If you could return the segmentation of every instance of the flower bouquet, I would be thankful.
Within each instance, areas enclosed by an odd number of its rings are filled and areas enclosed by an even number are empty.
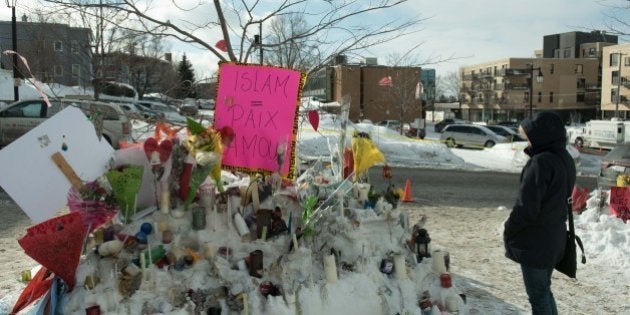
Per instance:
[[[68,200],[67,204],[70,212],[79,212],[83,219],[84,225],[90,229],[89,233],[100,227],[114,217],[119,210],[112,193],[111,188],[103,177],[94,181],[85,183],[79,190],[73,187],[69,190],[67,198]]]
[[[211,127],[205,128],[199,123],[189,118],[188,121],[188,128],[191,135],[187,139],[184,144],[188,152],[188,159],[192,160],[193,164],[190,176],[187,194],[183,204],[186,211],[195,197],[198,189],[209,175],[214,179],[219,190],[222,191],[222,187],[220,179],[221,173],[221,157],[223,150],[220,133]]]

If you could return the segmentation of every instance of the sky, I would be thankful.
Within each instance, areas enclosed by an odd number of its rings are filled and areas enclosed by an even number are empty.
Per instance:
[[[364,57],[377,57],[380,64],[384,64],[388,55],[396,52],[403,53],[418,43],[423,43],[417,50],[417,61],[428,68],[435,68],[438,76],[456,72],[460,67],[510,57],[534,57],[534,50],[542,49],[542,38],[546,35],[575,31],[589,31],[595,29],[607,30],[611,15],[617,15],[626,21],[630,20],[630,9],[622,10],[613,10],[610,5],[626,2],[621,0],[559,0],[555,1],[541,0],[521,1],[481,0],[465,5],[455,1],[412,0],[400,7],[379,13],[372,13],[369,19],[380,20],[394,20],[417,17],[425,20],[415,29],[415,33],[397,39],[388,43],[374,47],[364,53]],[[208,15],[215,15],[210,1],[202,3],[200,7],[193,5],[200,2],[194,0],[176,1],[183,10],[177,10],[170,6],[157,6],[151,10],[153,15],[165,18],[176,24],[186,26],[206,20]],[[181,56],[185,53],[194,66],[197,79],[211,76],[217,67],[217,58],[209,53],[205,49],[173,41],[170,45],[175,60],[181,60]],[[212,45],[221,38],[217,31],[206,31],[195,34]],[[30,6],[32,0],[18,1],[17,15],[21,16]],[[0,20],[10,20],[10,9],[0,9]],[[270,7],[262,6],[263,10],[254,13],[262,16]],[[313,6],[314,1],[308,1],[309,5]],[[263,35],[267,26],[263,24]],[[621,38],[622,43],[628,38]]]
[[[289,255],[282,267],[287,270],[285,275],[301,283],[308,274],[321,280],[301,288],[298,297],[303,314],[343,313],[382,314],[383,306],[395,311],[403,311],[395,307],[402,307],[420,315],[413,292],[427,290],[435,297],[440,296],[447,300],[455,296],[457,288],[443,289],[435,282],[428,281],[432,272],[442,267],[431,262],[407,268],[407,278],[386,277],[372,269],[360,269],[365,267],[360,259],[355,266],[364,272],[346,272],[336,278],[318,262],[312,262],[311,251],[301,246],[297,255]],[[432,123],[427,123],[428,133],[424,141],[402,137],[392,130],[370,124],[350,124],[347,131],[349,136],[356,130],[366,132],[384,155],[388,164],[404,167],[424,167],[473,170],[479,171],[488,170],[518,173],[528,159],[522,151],[525,144],[521,142],[497,145],[483,150],[451,149],[438,141],[440,135],[433,132]],[[149,280],[143,283],[144,289],[137,291],[131,298],[121,301],[119,294],[112,294],[113,279],[111,270],[102,266],[97,271],[93,258],[86,258],[77,270],[77,280],[80,284],[87,275],[97,273],[102,281],[92,292],[79,287],[64,298],[64,314],[81,314],[86,306],[99,303],[101,310],[118,314],[138,314],[145,302],[153,305],[164,314],[187,314],[186,309],[173,308],[164,297],[166,291],[154,288],[177,287],[197,288],[216,280],[207,272],[207,262],[203,260],[192,268],[174,274],[148,267]],[[630,237],[630,225],[610,215],[606,207],[599,209],[598,202],[599,191],[592,191],[584,213],[575,216],[576,233],[583,239],[588,261],[587,265],[580,265],[578,272],[584,277],[590,274],[589,281],[599,288],[607,288],[609,283],[630,279]],[[357,217],[362,223],[351,232],[329,221],[329,229],[342,231],[348,237],[319,236],[322,243],[333,242],[346,255],[380,255],[386,252],[403,250],[398,242],[392,241],[404,236],[404,231],[383,222],[374,211],[367,211]],[[322,115],[317,131],[305,120],[301,118],[298,130],[298,154],[302,159],[327,158],[339,139],[339,120],[334,116]],[[254,248],[263,249],[266,265],[273,261],[277,251],[281,251],[288,240],[281,238],[269,242],[242,243],[221,216],[214,212],[208,220],[211,227],[192,238],[212,245],[229,244],[235,249],[234,256],[245,255]],[[215,259],[215,265],[224,280],[231,284],[232,290],[253,290],[251,279],[240,267],[236,269],[225,261]],[[263,309],[249,309],[254,314],[294,314],[296,305],[287,305],[282,298],[269,298]],[[594,176],[599,166],[599,157],[581,154],[573,149],[568,149],[578,163],[579,174]],[[495,314],[495,303],[482,297],[472,297],[476,304],[466,305],[459,301],[459,309],[478,314]],[[191,242],[186,236],[188,217],[170,220],[169,226],[176,231],[176,240]],[[627,272],[593,274],[593,266],[610,266]],[[400,288],[389,293],[385,304],[379,295],[373,295],[384,286]],[[153,133],[139,122],[135,128],[136,135],[142,138]],[[18,298],[14,296],[0,298],[0,312]],[[142,219],[124,227],[124,232],[137,231]],[[250,295],[251,306],[263,302],[258,295]],[[498,211],[510,211],[507,205],[499,207]],[[159,220],[159,216],[154,215],[145,220]],[[149,241],[156,241],[156,237],[150,234]],[[357,245],[358,240],[365,242],[363,247]],[[363,254],[357,253],[357,248],[363,248]],[[201,112],[210,116],[213,112]],[[389,238],[380,235],[394,235]],[[366,290],[356,290],[357,286]],[[377,260],[368,263],[377,264]]]

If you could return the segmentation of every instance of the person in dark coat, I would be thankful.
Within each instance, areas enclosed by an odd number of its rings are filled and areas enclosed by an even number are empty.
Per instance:
[[[566,130],[560,117],[555,113],[546,111],[538,113],[531,118],[527,118],[522,121],[519,130],[528,140],[528,146],[524,151],[530,158],[521,172],[518,196],[514,206],[504,225],[504,241],[506,252],[506,257],[520,264],[526,291],[534,314],[558,314],[551,288],[551,276],[555,265],[563,258],[567,234],[567,203],[576,179],[576,170],[574,160],[566,149]]]

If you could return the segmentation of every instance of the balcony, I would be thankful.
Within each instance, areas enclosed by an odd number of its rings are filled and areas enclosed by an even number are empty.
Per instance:
[[[531,70],[529,69],[505,69],[505,76],[524,76],[529,75],[531,74]]]
[[[507,83],[505,89],[510,90],[529,90],[529,84],[525,83],[509,83],[508,85]]]
[[[601,86],[598,84],[591,84],[587,83],[585,87],[585,90],[590,91],[597,91],[601,90]]]

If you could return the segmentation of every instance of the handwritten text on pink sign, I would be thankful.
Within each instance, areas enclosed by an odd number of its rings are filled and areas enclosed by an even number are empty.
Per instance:
[[[258,170],[278,171],[279,165],[277,153],[285,150],[281,156],[282,164],[281,174],[286,175],[289,171],[291,161],[290,157],[293,150],[293,140],[296,121],[297,101],[300,86],[301,74],[297,71],[273,67],[229,64],[221,64],[219,71],[219,84],[215,112],[215,127],[231,126],[235,132],[234,140],[224,152],[222,165]]]

